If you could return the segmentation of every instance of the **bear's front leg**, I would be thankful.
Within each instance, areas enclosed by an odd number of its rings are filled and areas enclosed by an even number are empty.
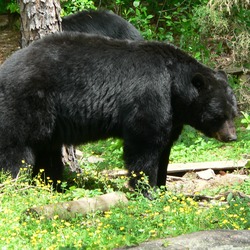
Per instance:
[[[169,146],[165,148],[161,153],[159,161],[159,165],[157,175],[157,186],[159,187],[164,186],[166,185],[167,173],[167,169],[169,161],[169,159],[171,148],[170,146]]]
[[[134,189],[141,190],[142,194],[150,199],[148,190],[149,192],[150,187],[154,187],[157,186],[158,175],[159,169],[159,164],[162,147],[158,145],[147,144],[144,142],[138,143],[138,142],[130,144],[125,141],[124,144],[124,159],[126,167],[129,171],[129,175],[130,179],[129,184]],[[148,178],[148,186],[141,177],[145,174]]]

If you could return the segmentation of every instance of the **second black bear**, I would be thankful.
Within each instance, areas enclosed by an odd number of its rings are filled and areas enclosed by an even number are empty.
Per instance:
[[[126,169],[138,175],[142,170],[149,178],[149,182],[151,186],[165,185],[169,154],[173,143],[181,133],[184,124],[188,124],[201,131],[206,135],[225,142],[236,140],[236,135],[233,120],[236,115],[236,99],[231,88],[229,87],[225,73],[213,70],[203,65],[173,45],[157,42],[151,42],[124,40],[113,40],[108,38],[80,33],[69,33],[65,32],[48,36],[33,43],[28,47],[18,51],[8,58],[0,68],[0,160],[1,168],[9,170],[14,177],[18,173],[22,159],[34,166],[34,174],[41,168],[45,169],[47,175],[56,180],[61,178],[63,167],[61,156],[61,148],[63,144],[74,145],[109,137],[118,137],[124,139],[124,158]],[[132,188],[136,186],[138,180],[134,177],[131,181]]]
[[[86,11],[82,11],[62,18],[62,27],[63,31],[75,31],[89,33],[103,36],[107,36],[112,38],[117,39],[143,40],[143,38],[138,30],[130,23],[121,17],[109,11],[103,10],[96,11],[94,10],[90,10]]]

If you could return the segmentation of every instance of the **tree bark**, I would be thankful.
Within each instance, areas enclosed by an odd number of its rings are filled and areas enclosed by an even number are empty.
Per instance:
[[[22,36],[21,43],[21,47],[25,47],[35,40],[39,39],[48,34],[57,32],[62,30],[61,23],[60,13],[61,9],[59,0],[21,0],[20,3],[21,27],[21,32]]]

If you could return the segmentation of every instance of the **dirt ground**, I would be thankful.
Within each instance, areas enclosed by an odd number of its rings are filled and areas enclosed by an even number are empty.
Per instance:
[[[20,48],[19,44],[20,38],[20,32],[17,30],[4,29],[0,30],[0,64],[2,64],[5,59],[15,51],[19,49]]]

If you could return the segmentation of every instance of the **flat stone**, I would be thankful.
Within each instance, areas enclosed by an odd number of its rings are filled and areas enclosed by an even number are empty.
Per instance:
[[[201,179],[207,180],[215,178],[216,175],[215,174],[213,170],[212,169],[209,169],[205,170],[196,172],[197,176]]]
[[[89,163],[91,163],[95,164],[101,162],[102,162],[106,159],[100,157],[94,156],[89,156],[91,157],[87,157],[89,158],[87,159]]]
[[[143,243],[138,246],[131,247],[119,248],[120,249],[146,250],[207,250],[250,250],[250,230],[213,230],[209,231],[202,231],[170,238],[163,239],[151,241]]]

